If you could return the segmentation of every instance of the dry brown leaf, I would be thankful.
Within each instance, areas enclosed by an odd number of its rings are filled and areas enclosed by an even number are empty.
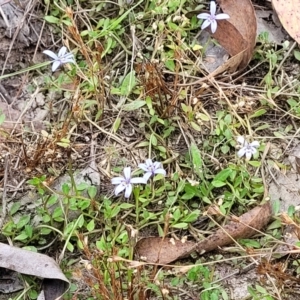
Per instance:
[[[202,241],[197,243],[196,250],[201,253],[207,252],[226,245],[231,244],[234,240],[242,238],[248,238],[252,236],[258,232],[256,231],[264,227],[269,221],[272,215],[272,211],[270,202],[268,202],[263,205],[256,207],[241,216],[218,230],[213,234]]]
[[[62,294],[68,289],[69,281],[62,272],[57,263],[51,258],[46,255],[41,254],[0,243],[0,267],[3,268],[21,273],[35,276],[45,278],[43,285],[44,300],[54,300],[59,299]]]
[[[228,73],[233,73],[237,70],[243,59],[244,53],[246,50],[246,49],[242,52],[241,52],[234,56],[229,59],[215,70],[206,77],[207,78],[211,78],[220,74],[226,71],[230,72]]]
[[[248,238],[257,233],[257,230],[261,230],[269,221],[272,215],[272,211],[270,201],[265,204],[254,208],[215,232],[215,233],[203,240],[197,243],[189,241],[183,243],[180,241],[168,238],[152,237],[141,239],[137,244],[135,250],[140,259],[152,263],[167,264],[178,259],[186,257],[195,250],[202,254],[205,252],[211,251],[219,247],[231,244],[234,240],[242,238]]]
[[[228,53],[230,56],[234,56],[241,52],[242,52],[247,48],[248,44],[248,42],[244,39],[242,35],[239,31],[234,25],[229,22],[230,19],[226,20],[219,20],[218,23],[218,30],[212,35],[219,43]]]
[[[239,65],[238,69],[241,70],[245,68],[248,64],[252,57],[254,48],[256,43],[256,37],[257,25],[255,11],[251,1],[249,0],[219,0],[218,2],[224,13],[226,13],[231,17],[226,22],[222,21],[218,21],[218,27],[223,26],[222,23],[231,23],[237,30],[244,39],[244,48],[243,57]],[[226,26],[221,30],[217,30],[214,36],[219,42],[220,35],[222,37],[222,41],[228,40],[227,45],[232,44],[232,52],[237,46],[234,38],[239,38],[234,32],[230,26]],[[229,49],[226,50],[230,53]],[[231,55],[236,55],[236,53]]]
[[[212,72],[210,74],[211,76],[215,76],[224,72],[227,71],[230,73],[232,73],[236,71],[243,60],[248,43],[234,26],[226,20],[219,20],[218,23],[218,30],[212,35],[226,51],[231,57],[226,62],[222,64]],[[204,66],[208,67],[206,62]]]
[[[195,242],[186,241],[184,243],[181,241],[168,238],[152,237],[147,237],[149,238],[144,238],[139,241],[138,242],[135,248],[135,251],[139,258],[145,261],[153,263],[166,264],[176,260],[182,256],[194,246]]]
[[[300,1],[298,0],[272,0],[272,5],[275,10],[276,11],[280,21],[284,28],[297,43],[300,43]]]

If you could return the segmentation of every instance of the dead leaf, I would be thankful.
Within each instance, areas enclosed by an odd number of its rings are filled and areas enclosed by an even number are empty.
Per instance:
[[[257,233],[257,230],[261,230],[269,221],[272,215],[272,211],[270,202],[268,202],[263,205],[256,207],[241,216],[223,227],[207,238],[197,243],[189,241],[183,243],[180,241],[168,238],[152,237],[141,239],[136,246],[135,251],[139,258],[147,262],[163,264],[167,264],[178,259],[186,257],[194,251],[198,251],[199,255],[204,253],[232,243],[234,240],[242,238],[248,238]]]
[[[219,21],[218,26],[223,23],[227,24],[228,22],[232,24],[244,39],[245,45],[243,57],[238,67],[239,71],[240,70],[244,69],[248,64],[252,57],[254,48],[256,43],[256,35],[257,27],[255,11],[251,1],[249,0],[219,0],[218,2],[224,13],[226,13],[231,17],[227,20]],[[216,36],[223,35],[223,41],[227,36],[233,47],[237,47],[236,43],[234,43],[234,39],[236,38],[235,34],[232,30],[232,28],[226,25],[222,30],[217,30],[214,36],[219,42]],[[238,53],[232,54],[234,55]]]
[[[207,59],[203,62],[208,72],[209,71],[211,76],[215,76],[224,72],[227,71],[231,73],[235,72],[241,63],[244,57],[247,46],[247,42],[245,40],[236,28],[230,23],[226,20],[219,20],[218,23],[218,30],[212,35],[218,42],[221,46],[217,46],[212,43],[208,47],[205,53]],[[204,31],[201,35],[201,39],[200,43],[207,43],[208,39]],[[223,62],[223,57],[225,52],[232,57]],[[207,60],[208,57],[212,57],[214,59]]]
[[[300,43],[300,1],[298,0],[275,0],[277,1],[272,0],[272,5],[276,12],[282,25],[292,38],[298,43]]]
[[[272,211],[270,202],[268,202],[263,205],[256,207],[241,216],[235,220],[230,222],[210,236],[203,240],[197,243],[196,250],[201,253],[207,252],[223,246],[231,244],[235,240],[242,238],[248,238],[252,236],[258,232],[255,230],[261,230],[269,221],[272,215]]]
[[[234,56],[241,52],[242,52],[247,48],[248,44],[248,43],[244,38],[237,28],[232,24],[229,21],[230,19],[226,20],[219,20],[218,23],[218,30],[212,35],[219,43],[229,54],[230,56]]]
[[[176,260],[183,255],[190,249],[195,245],[195,242],[187,241],[183,243],[182,241],[172,239],[168,238],[152,237],[147,237],[139,240],[135,248],[135,252],[139,257],[139,259],[149,262],[153,263],[166,264]]]
[[[0,243],[0,267],[6,269],[15,271],[19,273],[40,277],[45,278],[45,280],[43,283],[43,292],[45,300],[54,300],[58,299],[65,293],[68,288],[69,282],[68,280],[62,272],[57,263],[51,258],[46,255],[41,254]]]

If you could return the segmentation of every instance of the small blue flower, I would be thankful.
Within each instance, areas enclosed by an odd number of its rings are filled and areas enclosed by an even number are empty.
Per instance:
[[[146,184],[146,182],[144,178],[132,178],[131,172],[131,168],[129,167],[125,167],[123,171],[124,175],[124,176],[112,178],[111,182],[113,185],[117,185],[115,189],[115,195],[118,196],[119,194],[120,193],[125,190],[125,198],[129,198],[132,192],[133,187],[132,184]]]
[[[202,13],[198,15],[197,14],[197,18],[206,20],[202,24],[201,28],[202,30],[209,26],[211,26],[211,29],[212,33],[215,33],[217,29],[217,20],[225,19],[229,19],[230,18],[228,14],[223,13],[219,14],[216,15],[216,3],[213,1],[211,1],[210,4],[210,13]]]
[[[238,151],[237,155],[240,157],[243,157],[245,154],[246,160],[250,160],[251,156],[255,154],[257,151],[257,149],[260,145],[258,141],[253,141],[252,143],[248,143],[243,136],[239,136],[237,139],[237,140],[241,145],[242,148]]]
[[[162,166],[163,165],[159,162],[154,162],[150,159],[147,159],[145,163],[142,163],[137,166],[144,171],[145,171],[145,173],[143,177],[147,183],[150,177],[152,177],[156,174],[161,174],[164,176],[166,176],[166,172]]]
[[[47,50],[43,51],[43,53],[49,56],[53,59],[52,70],[52,72],[54,72],[62,65],[68,63],[75,63],[74,55],[72,53],[68,53],[67,50],[68,49],[64,46],[59,50],[58,54],[56,54],[53,52],[49,50]]]

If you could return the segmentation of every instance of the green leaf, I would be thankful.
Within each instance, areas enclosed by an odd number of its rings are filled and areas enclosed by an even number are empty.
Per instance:
[[[182,222],[190,223],[196,221],[198,218],[200,214],[200,210],[196,210],[194,211],[182,219]]]
[[[188,227],[188,223],[177,223],[179,224],[175,224],[171,226],[172,228],[183,229],[187,229]]]
[[[55,219],[61,217],[63,213],[62,210],[62,208],[60,207],[56,207],[52,215],[53,218]]]
[[[243,245],[247,247],[250,247],[258,249],[262,247],[261,246],[260,243],[255,240],[249,239],[242,239],[238,241]]]
[[[16,225],[17,228],[19,229],[25,226],[30,220],[30,216],[28,215],[26,216],[22,216]]]
[[[0,125],[4,123],[2,122],[4,122],[6,117],[5,117],[4,113],[2,113],[1,109],[0,111]]]
[[[201,132],[201,127],[197,124],[195,122],[191,121],[190,123],[192,128],[197,131],[200,132]]]
[[[285,137],[282,133],[278,132],[275,132],[273,133],[275,137],[285,139]]]
[[[90,185],[88,183],[84,182],[81,183],[76,186],[76,188],[79,192],[80,191],[86,190],[89,186],[90,188]]]
[[[26,233],[24,232],[21,233],[21,234],[14,238],[14,240],[17,240],[22,241],[27,239],[28,237]]]
[[[133,111],[138,109],[144,106],[147,103],[143,100],[134,100],[136,101],[132,101],[132,102],[127,104],[123,106],[123,110],[126,111]]]
[[[300,51],[294,50],[294,57],[298,60],[300,61]]]
[[[170,71],[174,72],[175,70],[175,65],[174,60],[167,60],[165,63],[166,69],[167,67]]]
[[[276,220],[272,222],[267,228],[267,230],[271,230],[281,228],[282,225],[280,220]]]
[[[87,225],[86,227],[89,232],[93,231],[95,227],[95,223],[93,218]]]
[[[42,229],[38,232],[42,235],[47,235],[51,233],[53,231],[49,228],[40,228]]]
[[[294,205],[290,205],[288,208],[288,216],[292,217],[296,210],[295,211],[295,206]]]
[[[149,142],[148,141],[145,141],[141,142],[134,147],[148,147],[149,146]]]
[[[131,92],[133,88],[134,88],[136,84],[135,71],[133,70],[127,74],[124,79],[121,85],[120,90],[120,94],[124,96],[128,96]]]
[[[57,142],[57,145],[64,148],[68,148],[70,145],[70,140],[65,138],[63,138],[59,141],[61,142]]]
[[[223,154],[227,154],[229,152],[230,148],[228,145],[223,145],[221,148],[221,150]]]
[[[264,109],[261,109],[257,110],[254,114],[250,115],[249,119],[250,118],[253,118],[258,117],[263,115],[268,111]]]
[[[83,228],[82,227],[84,223],[84,216],[81,214],[78,219],[77,225],[79,228]]]
[[[52,16],[45,16],[44,19],[48,22],[54,24],[58,24],[60,23],[60,19],[56,17]]]
[[[227,184],[226,183],[222,181],[214,180],[213,179],[212,184],[213,186],[218,188],[223,186]]]
[[[13,215],[18,211],[21,206],[21,203],[19,202],[17,202],[13,204],[10,210],[10,214]]]
[[[157,146],[157,139],[155,135],[153,134],[151,134],[150,141],[153,146]]]
[[[202,160],[201,153],[196,144],[192,142],[190,148],[192,159],[193,165],[195,169],[201,169],[203,161]]]
[[[232,170],[233,169],[227,168],[223,170],[218,173],[215,177],[213,181],[220,181],[224,182],[228,177],[231,174]]]
[[[255,167],[260,167],[261,166],[261,162],[257,161],[248,161],[249,164]]]
[[[67,244],[67,249],[71,252],[75,251],[74,250],[74,247],[69,241]]]
[[[64,194],[68,195],[70,191],[70,186],[66,183],[65,182],[62,186],[62,190]]]
[[[208,117],[207,115],[202,113],[198,113],[197,116],[197,118],[201,119],[203,121],[210,121],[209,115]]]
[[[30,225],[25,225],[25,231],[28,237],[31,238],[33,233],[33,227]]]
[[[134,207],[135,205],[128,203],[122,203],[119,207],[122,209],[128,209]]]
[[[47,205],[48,207],[51,206],[57,202],[58,198],[58,196],[56,195],[51,195],[47,202]]]
[[[89,197],[93,199],[96,195],[97,193],[97,188],[94,186],[90,186],[87,190]]]
[[[112,129],[114,133],[116,133],[120,126],[121,120],[121,118],[117,117],[115,121],[114,120],[113,128]]]

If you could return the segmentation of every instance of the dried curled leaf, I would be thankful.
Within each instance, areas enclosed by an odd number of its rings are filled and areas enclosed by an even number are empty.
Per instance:
[[[272,215],[272,211],[270,201],[261,206],[258,206],[249,211],[238,218],[230,222],[210,236],[198,243],[196,248],[198,252],[202,253],[214,250],[215,249],[232,243],[234,240],[242,238],[248,238],[252,236],[257,233],[257,230],[261,230],[269,221]]]
[[[272,0],[272,3],[273,7],[277,13],[278,16],[281,23],[285,29],[294,40],[298,43],[300,43],[300,4],[299,0]]]
[[[144,238],[139,241],[138,242],[135,248],[135,252],[140,257],[138,258],[148,262],[162,264],[166,264],[176,260],[183,255],[196,244],[194,242],[186,241],[179,241],[172,238],[148,237],[149,238]]]
[[[180,241],[168,238],[153,237],[145,238],[139,241],[136,246],[135,251],[139,258],[147,262],[162,264],[167,264],[178,259],[186,257],[195,250],[200,254],[216,249],[219,247],[233,243],[234,240],[242,238],[248,238],[257,233],[257,231],[262,229],[269,222],[272,212],[270,201],[261,206],[258,206],[249,211],[238,218],[236,218],[207,238],[197,243],[189,241]]]

